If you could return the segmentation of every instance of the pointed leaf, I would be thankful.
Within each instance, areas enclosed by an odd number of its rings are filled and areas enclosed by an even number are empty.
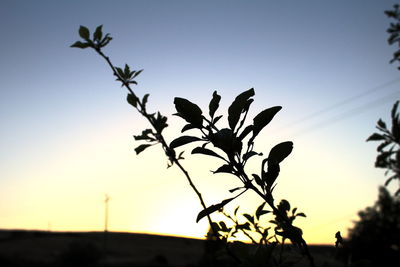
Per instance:
[[[197,141],[201,141],[202,139],[199,138],[194,136],[181,136],[173,140],[170,144],[170,148],[173,149],[183,145],[185,145],[189,143]]]
[[[235,208],[234,213],[234,215],[235,217],[239,208],[239,206]]]
[[[250,151],[250,152],[244,154],[243,156],[243,160],[246,161],[253,156],[258,155],[260,154],[254,151]]]
[[[143,106],[147,106],[146,105],[148,101],[149,94],[145,94],[143,97],[142,102]]]
[[[243,140],[253,129],[253,125],[248,125],[242,132],[239,136],[238,138],[239,140]]]
[[[254,224],[254,217],[248,214],[243,214],[244,217],[249,221]]]
[[[271,122],[274,117],[282,108],[281,106],[276,106],[267,109],[259,113],[253,120],[253,139],[257,136],[262,129]]]
[[[278,164],[284,160],[292,151],[293,147],[293,143],[290,141],[285,141],[287,142],[283,142],[273,147],[270,152],[268,158],[268,164]]]
[[[209,104],[209,114],[211,118],[213,118],[215,113],[219,106],[219,103],[221,99],[221,96],[217,94],[217,91],[214,91],[213,96]]]
[[[130,73],[130,69],[128,65],[126,64],[125,63],[124,72],[124,77],[129,78],[131,77],[129,77]]]
[[[379,119],[377,123],[379,127],[380,127],[384,129],[386,129],[386,125],[384,121],[381,119]]]
[[[182,133],[188,130],[197,128],[197,127],[191,124],[188,124],[184,126],[181,131]]]
[[[252,88],[238,95],[232,103],[228,109],[228,120],[230,128],[231,128],[233,132],[239,120],[241,113],[245,111],[245,109],[246,105],[248,110],[248,101],[250,97],[254,96],[254,89]]]
[[[375,133],[371,135],[366,141],[376,141],[385,140],[385,137],[377,133]]]
[[[89,28],[85,28],[87,27],[81,25],[79,29],[79,33],[80,37],[86,40],[88,40],[90,37],[90,33],[88,29]]]
[[[151,146],[151,144],[143,144],[141,145],[136,148],[135,147],[135,151],[137,155],[143,151],[147,148]]]
[[[102,38],[102,25],[101,25],[97,27],[94,33],[93,38],[94,41],[100,41]]]
[[[399,100],[398,102],[397,100],[393,106],[392,110],[391,111],[391,117],[394,118],[396,114],[397,108],[399,104]]]
[[[218,204],[212,205],[205,209],[200,212],[197,217],[196,222],[198,222],[204,217],[220,209],[226,205],[228,203],[234,199],[235,198],[231,198],[224,200]]]
[[[138,101],[137,97],[133,95],[130,92],[127,96],[127,102],[132,105],[132,106],[137,107],[137,101]]]
[[[261,216],[260,214],[264,207],[266,203],[267,202],[263,202],[257,209],[255,215],[256,213],[256,217],[258,221],[260,216]]]
[[[229,192],[232,193],[238,190],[243,189],[243,187],[235,187],[237,188],[230,189]]]
[[[388,141],[382,143],[377,147],[377,151],[380,152],[388,145],[390,144],[390,142],[386,142]]]
[[[197,148],[193,149],[191,153],[194,154],[201,154],[217,157],[224,160],[224,158],[213,151],[209,149],[201,147],[195,147]]]
[[[140,70],[135,72],[135,74],[131,77],[133,78],[137,77],[143,70],[143,69]]]
[[[307,216],[302,212],[301,213],[297,213],[296,216],[305,217]]]
[[[175,107],[180,116],[188,122],[194,125],[199,128],[201,128],[203,119],[201,109],[195,104],[183,98],[175,97],[174,101]]]
[[[214,174],[217,173],[228,173],[232,174],[234,170],[233,169],[230,165],[226,164],[224,164],[215,171],[213,172]]]
[[[214,125],[215,124],[224,116],[221,115],[216,117],[215,117],[213,121]]]
[[[122,68],[117,67],[115,68],[117,72],[117,74],[118,74],[120,78],[125,79],[124,70],[123,72]]]
[[[83,49],[91,46],[90,45],[89,43],[85,43],[78,41],[76,42],[69,47],[78,48],[79,48]]]

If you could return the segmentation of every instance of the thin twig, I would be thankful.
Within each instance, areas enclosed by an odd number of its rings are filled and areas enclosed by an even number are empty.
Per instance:
[[[170,158],[171,161],[176,164],[179,168],[184,174],[194,192],[195,192],[203,208],[204,209],[208,208],[207,207],[201,194],[196,187],[193,182],[189,174],[176,157],[173,153],[167,153],[173,150],[168,146],[162,134],[156,129],[154,122],[146,111],[144,104],[143,104],[138,97],[136,102],[140,105],[140,109],[136,108],[149,122],[152,126],[157,132],[157,136],[156,136],[158,140],[161,144],[164,150]],[[101,50],[100,48],[94,49],[108,64],[112,70],[114,75],[120,79],[123,85],[129,92],[131,94],[136,97],[136,96],[128,83],[126,82],[120,77],[111,61]],[[217,240],[220,239],[211,219],[210,215],[206,215],[207,218],[212,231]]]

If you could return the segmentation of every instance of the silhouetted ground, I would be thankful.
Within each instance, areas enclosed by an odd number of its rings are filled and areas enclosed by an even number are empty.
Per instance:
[[[106,240],[103,232],[54,232],[10,230],[0,230],[0,267],[41,266],[42,267],[58,266],[62,267],[71,266],[77,267],[82,266],[88,267],[109,266],[117,267],[150,266],[197,266],[204,254],[204,240],[164,236],[141,234],[109,232]],[[342,266],[334,263],[333,259],[335,251],[332,246],[312,246],[311,249],[318,264],[331,263],[325,266]],[[294,266],[308,266],[307,261],[303,260]]]

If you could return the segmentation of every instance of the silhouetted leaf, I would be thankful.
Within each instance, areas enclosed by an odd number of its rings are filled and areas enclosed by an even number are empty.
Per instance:
[[[188,130],[197,128],[197,127],[191,124],[188,124],[184,126],[181,131],[182,133]]]
[[[191,153],[194,154],[202,154],[216,157],[224,160],[225,159],[213,151],[209,149],[201,147],[195,147],[197,148],[193,149]]]
[[[377,123],[379,127],[380,127],[384,129],[386,129],[386,125],[384,121],[381,119],[379,119]]]
[[[234,213],[234,215],[235,217],[239,208],[239,206],[235,208]]]
[[[215,117],[213,121],[214,125],[215,124],[224,116],[221,115],[216,117]]]
[[[249,221],[254,224],[254,217],[248,214],[243,214],[244,217]]]
[[[267,191],[272,192],[272,189],[271,189],[275,181],[279,175],[280,169],[280,168],[279,164],[269,163],[268,166],[268,171],[263,173],[262,177],[265,182]]]
[[[143,151],[147,148],[151,146],[150,144],[141,144],[143,145],[139,145],[136,149],[135,147],[135,151],[137,155]]]
[[[116,67],[115,68],[117,72],[117,73],[121,79],[125,79],[126,78],[123,70],[121,69],[123,68]]]
[[[223,232],[227,232],[228,230],[227,226],[226,226],[225,222],[221,221],[219,222],[220,228]]]
[[[381,143],[377,148],[377,151],[380,152],[388,145],[391,143],[389,142],[385,142]]]
[[[278,164],[284,160],[292,151],[293,147],[293,143],[290,141],[285,141],[287,142],[283,142],[273,147],[270,152],[268,158],[268,164]]]
[[[205,209],[200,212],[197,217],[196,222],[198,222],[204,217],[220,209],[226,205],[228,203],[234,199],[235,198],[231,198],[224,200],[220,203],[215,205],[212,205]]]
[[[102,38],[102,25],[101,25],[97,27],[94,33],[93,38],[94,41],[100,41]]]
[[[394,175],[390,177],[385,181],[385,186],[388,186],[389,184],[392,180],[397,178],[397,175]]]
[[[230,189],[229,192],[232,193],[238,190],[243,189],[243,187],[235,187],[237,188]]]
[[[79,29],[79,33],[80,37],[81,37],[86,40],[88,40],[90,37],[90,33],[88,29],[89,28],[85,28],[87,27],[81,25]]]
[[[188,122],[197,127],[200,128],[202,127],[202,120],[203,122],[202,112],[200,108],[195,104],[183,98],[175,97],[174,101],[175,107],[180,116]]]
[[[243,156],[243,160],[246,161],[253,156],[258,155],[260,154],[254,151],[250,151],[250,152],[244,154]]]
[[[189,143],[197,141],[201,141],[202,139],[199,138],[194,136],[181,136],[173,140],[170,144],[170,148],[173,149],[183,145],[185,145]]]
[[[257,209],[255,214],[258,221],[259,219],[260,215],[261,216],[260,214],[262,211],[266,203],[267,202],[263,202]]]
[[[211,118],[213,118],[215,113],[219,106],[219,103],[221,99],[221,96],[217,94],[217,91],[214,91],[213,94],[213,96],[209,104],[209,114]]]
[[[140,70],[135,72],[133,76],[131,77],[133,78],[137,77],[143,70],[143,69]]]
[[[295,214],[297,210],[297,207],[296,207],[292,209],[292,214]]]
[[[228,173],[232,174],[234,170],[233,170],[232,166],[228,165],[229,164],[224,164],[215,171],[213,172],[214,174],[217,173]]]
[[[239,136],[238,138],[239,140],[243,140],[253,129],[253,125],[248,125],[242,132]]]
[[[143,97],[142,102],[143,106],[147,106],[146,105],[148,101],[149,94],[145,94]]]
[[[307,216],[302,212],[301,213],[297,213],[296,216],[305,217]]]
[[[396,113],[399,103],[399,101],[396,101],[392,108],[391,112],[391,116],[393,119],[396,115]]]
[[[89,43],[84,43],[82,42],[78,41],[76,42],[69,47],[72,47],[79,48],[83,49],[91,46],[90,45]]]
[[[138,101],[137,97],[133,95],[130,92],[127,96],[127,102],[132,105],[132,106],[137,107],[137,101]]]
[[[248,104],[248,99],[253,96],[254,96],[254,89],[252,88],[238,95],[228,109],[228,120],[230,128],[231,128],[233,132],[239,120],[241,113],[245,111],[244,109]]]
[[[126,64],[125,63],[124,72],[124,77],[128,78],[126,79],[130,78],[130,67]]]
[[[376,141],[385,140],[385,137],[377,133],[375,133],[371,135],[366,141]]]
[[[112,37],[109,37],[109,34],[106,34],[104,38],[102,39],[100,43],[100,47],[103,47],[107,45],[112,39]]]
[[[269,124],[275,115],[280,111],[282,107],[280,106],[276,106],[267,109],[261,112],[256,116],[254,117],[253,122],[253,138],[251,139],[254,139],[265,126]]]

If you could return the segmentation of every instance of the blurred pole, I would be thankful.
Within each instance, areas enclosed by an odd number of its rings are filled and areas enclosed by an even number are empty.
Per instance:
[[[107,253],[108,233],[108,203],[110,199],[110,198],[106,193],[105,195],[105,220],[104,237],[104,252]]]

